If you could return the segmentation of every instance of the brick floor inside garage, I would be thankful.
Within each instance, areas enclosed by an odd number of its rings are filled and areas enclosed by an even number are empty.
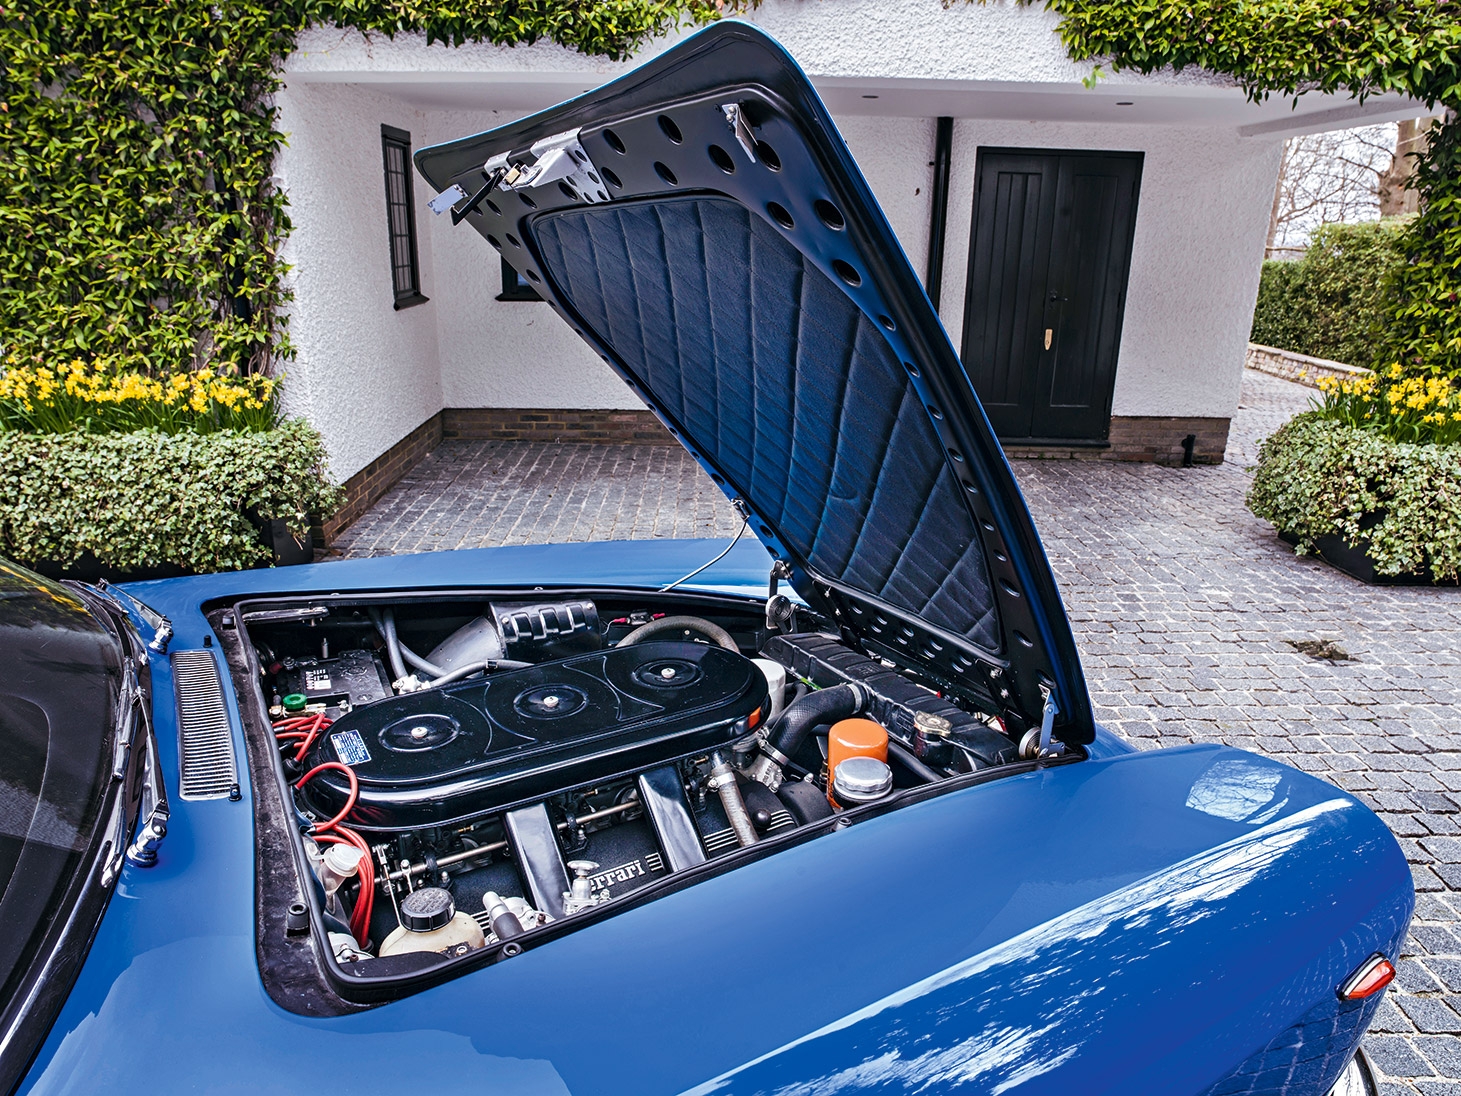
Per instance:
[[[1248,371],[1224,465],[1184,469],[1071,460],[1023,460],[1014,464],[1068,605],[1099,719],[1143,747],[1216,740],[1271,755],[1353,791],[1380,813],[1404,846],[1419,890],[1416,918],[1397,980],[1365,1044],[1388,1096],[1461,1096],[1461,590],[1365,586],[1315,560],[1299,559],[1242,505],[1259,440],[1308,403],[1312,390]],[[444,443],[335,541],[344,557],[537,542],[732,535],[741,523],[715,487],[680,449],[660,446],[457,441]],[[1331,640],[1353,658],[1340,661],[1311,658],[1293,645],[1304,640]]]

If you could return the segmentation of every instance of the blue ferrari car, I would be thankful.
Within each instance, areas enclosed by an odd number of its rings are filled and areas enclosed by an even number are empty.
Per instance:
[[[658,415],[736,505],[750,534],[735,541],[551,545],[357,561],[115,586],[56,583],[0,566],[3,1028],[3,1086],[23,1093],[490,1093],[496,1096],[827,1096],[863,1093],[1359,1094],[1372,1084],[1355,1050],[1391,977],[1413,908],[1411,877],[1398,843],[1368,808],[1329,784],[1249,753],[1213,745],[1138,752],[1095,724],[1072,632],[1029,514],[953,348],[828,114],[789,56],[754,28],[727,22],[697,35],[624,78],[542,114],[416,155],[435,210],[480,237],[484,272],[505,258]]]

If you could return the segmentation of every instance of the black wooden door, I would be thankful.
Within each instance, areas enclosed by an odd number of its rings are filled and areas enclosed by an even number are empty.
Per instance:
[[[980,148],[978,154],[962,359],[996,432],[1002,439],[1031,442],[1100,443],[1107,439],[1143,154]]]

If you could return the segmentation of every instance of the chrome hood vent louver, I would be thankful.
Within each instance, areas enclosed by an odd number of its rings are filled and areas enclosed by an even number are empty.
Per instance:
[[[212,652],[205,650],[178,651],[171,656],[177,700],[181,768],[180,793],[184,800],[227,798],[238,783],[238,771],[231,728],[217,665]]]

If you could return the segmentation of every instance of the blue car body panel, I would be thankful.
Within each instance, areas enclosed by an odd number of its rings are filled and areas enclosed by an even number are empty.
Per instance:
[[[285,1011],[264,992],[255,954],[253,811],[247,781],[242,800],[178,801],[157,867],[126,870],[75,989],[21,1090],[27,1092],[299,1092],[315,1086],[380,1093],[431,1082],[449,1091],[624,1096],[660,1093],[1037,1092],[1204,1093],[1258,1052],[1294,1059],[1295,1023],[1358,1036],[1373,1004],[1340,1005],[1334,989],[1373,950],[1396,954],[1413,902],[1409,872],[1395,840],[1373,814],[1345,793],[1297,771],[1223,746],[1132,752],[1101,731],[1088,759],[949,792],[797,846],[608,918],[520,956],[371,1011],[319,1020]],[[141,583],[128,589],[174,623],[173,651],[205,649],[203,603],[257,593],[521,586],[655,585],[683,574],[718,550],[717,541],[504,548]],[[764,555],[747,545],[698,578],[696,587],[764,596]],[[169,660],[154,659],[154,706],[166,777],[175,788],[178,760]],[[1312,1092],[1325,1062],[1304,1061],[1276,1091]]]

